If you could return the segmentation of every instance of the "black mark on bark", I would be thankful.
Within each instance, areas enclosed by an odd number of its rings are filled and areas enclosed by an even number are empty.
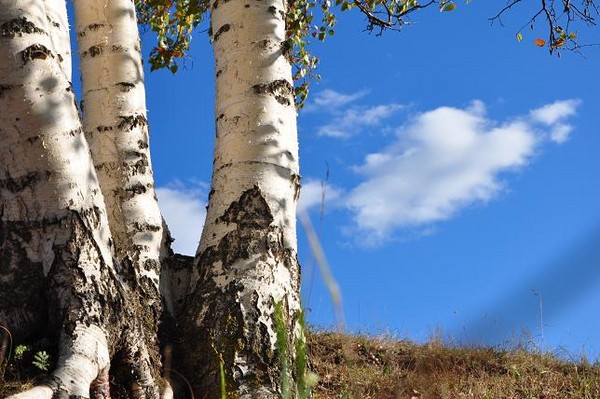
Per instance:
[[[135,83],[129,82],[119,82],[115,84],[120,88],[120,90],[123,92],[127,92],[134,88],[135,88]]]
[[[58,28],[60,27],[60,24],[57,22],[53,20],[48,16],[47,15],[47,20],[53,27]]]
[[[284,57],[289,61],[291,62],[292,58],[291,50],[292,48],[292,44],[291,40],[286,40],[282,42],[281,43],[281,52]]]
[[[239,200],[232,203],[222,216],[217,219],[217,222],[234,223],[246,227],[267,228],[273,221],[273,216],[269,207],[259,187],[255,185],[254,187],[243,192]]]
[[[124,163],[124,166],[131,172],[129,173],[138,174],[145,174],[148,167],[149,167],[149,163],[146,156],[142,154],[140,159],[136,162],[132,164],[130,163]]]
[[[95,129],[99,132],[103,132],[112,131],[113,129],[113,127],[109,126],[99,126]]]
[[[230,29],[230,25],[228,24],[224,24],[226,25],[221,26],[214,35],[213,38],[214,41],[217,41],[221,34],[222,34],[229,31]]]
[[[37,59],[44,60],[49,57],[53,58],[54,56],[51,51],[46,47],[40,44],[33,44],[20,52],[22,61],[24,65],[33,60]]]
[[[87,31],[96,31],[106,26],[105,24],[101,23],[94,23],[89,25],[78,34],[79,37],[83,37],[87,35]]]
[[[147,190],[146,186],[142,184],[135,184],[131,186],[124,189],[124,193],[126,198],[129,199],[133,198],[134,196],[142,194],[146,192]]]
[[[224,4],[231,0],[215,0],[212,4],[212,8],[215,9],[221,4]]]
[[[146,223],[144,223],[134,222],[134,228],[138,231],[143,232],[148,231],[153,232],[157,232],[161,230],[161,226],[153,225]]]
[[[275,16],[279,15],[280,17],[280,18],[284,19],[285,18],[285,14],[282,10],[278,10],[275,6],[269,6],[268,9],[269,12]]]
[[[0,189],[5,189],[13,193],[19,192],[27,188],[31,188],[33,186],[44,177],[47,179],[50,175],[50,172],[47,172],[43,174],[39,172],[31,172],[26,175],[16,178],[9,178],[0,180]]]
[[[294,187],[294,200],[298,200],[300,196],[301,186],[301,176],[298,174],[292,174],[291,177],[291,182]]]
[[[141,115],[132,115],[128,116],[120,116],[120,123],[118,124],[118,128],[124,131],[130,131],[139,126],[147,126],[148,122],[145,116]]]
[[[81,54],[82,58],[88,55],[92,57],[95,57],[103,53],[104,50],[103,45],[93,45],[95,46],[91,46],[88,50]]]
[[[0,98],[2,98],[4,97],[4,93],[9,91],[10,90],[14,88],[14,85],[0,84]]]
[[[37,28],[33,22],[29,21],[24,17],[23,17],[10,20],[1,25],[0,26],[0,37],[6,37],[13,38],[18,35],[19,36],[23,36],[23,34],[29,34],[36,33],[47,34],[43,29]]]
[[[259,84],[254,85],[253,88],[255,94],[266,94],[273,95],[280,104],[285,105],[289,105],[293,104],[293,86],[287,80],[283,79],[279,79],[269,83]]]

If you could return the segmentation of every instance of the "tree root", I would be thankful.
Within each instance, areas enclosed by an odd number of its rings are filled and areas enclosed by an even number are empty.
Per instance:
[[[59,357],[56,370],[46,379],[38,385],[26,391],[8,397],[8,399],[110,399],[110,383],[109,376],[110,358],[106,335],[99,326],[86,326],[79,324],[70,335],[63,334],[60,341]],[[136,350],[130,350],[125,362],[131,373],[131,379],[128,397],[135,399],[173,399],[174,395],[170,384],[166,383],[163,392],[159,395],[157,385],[150,370],[149,361],[147,350],[143,344],[130,347]]]
[[[104,369],[100,374],[90,385],[90,395],[91,399],[110,399],[110,387],[109,374],[108,369]]]
[[[56,369],[51,376],[39,385],[21,393],[11,396],[6,399],[61,399],[90,398],[90,387],[94,386],[104,388],[96,382],[104,378],[108,379],[108,370],[110,363],[110,357],[105,333],[97,325],[85,326],[80,324],[68,335],[63,333],[60,340],[59,356]],[[93,399],[107,399],[111,396],[98,396],[94,393]]]

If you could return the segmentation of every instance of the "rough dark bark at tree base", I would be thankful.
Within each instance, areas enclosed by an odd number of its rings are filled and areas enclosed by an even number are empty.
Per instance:
[[[182,355],[186,371],[192,375],[194,391],[198,398],[219,398],[221,393],[221,366],[224,374],[226,392],[236,397],[259,398],[279,398],[281,367],[273,336],[274,328],[275,291],[265,297],[265,290],[257,290],[253,284],[275,284],[273,265],[284,265],[293,275],[298,276],[295,254],[285,247],[281,228],[272,225],[273,216],[259,188],[255,186],[242,194],[219,219],[219,221],[237,226],[220,240],[219,244],[208,248],[199,255],[197,261],[200,272],[200,278],[194,290],[181,323],[184,329],[184,338],[193,337],[194,342],[184,341],[185,351]],[[283,303],[287,318],[285,328],[292,337],[298,316],[290,313],[284,296]],[[294,285],[300,284],[296,279]]]

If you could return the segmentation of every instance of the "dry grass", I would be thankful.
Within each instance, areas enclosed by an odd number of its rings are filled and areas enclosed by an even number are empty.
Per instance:
[[[561,360],[552,355],[522,350],[499,350],[488,348],[450,348],[435,342],[425,345],[416,345],[409,342],[325,332],[308,333],[309,358],[313,369],[321,378],[314,392],[316,399],[450,399],[469,398],[492,399],[600,399],[600,364],[591,365],[584,361],[576,363]],[[18,382],[3,380],[0,373],[0,399],[21,387]]]
[[[534,353],[523,350],[506,351],[489,348],[449,348],[435,342],[427,345],[416,345],[410,342],[352,336],[320,331],[309,335],[309,357],[315,372],[321,377],[314,396],[320,399],[452,399],[456,398],[507,399],[596,399],[600,398],[600,365],[590,365],[585,362],[575,363],[563,361],[550,354]]]

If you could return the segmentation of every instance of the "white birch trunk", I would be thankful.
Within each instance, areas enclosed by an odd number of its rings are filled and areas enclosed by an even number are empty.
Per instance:
[[[139,36],[134,3],[130,0],[75,0],[76,31],[79,45],[82,79],[83,127],[90,146],[95,168],[104,197],[118,260],[122,267],[121,274],[131,287],[139,291],[142,303],[138,311],[144,322],[143,340],[148,348],[150,360],[154,367],[145,371],[146,389],[155,389],[155,381],[159,379],[160,361],[159,346],[157,340],[159,323],[162,311],[159,289],[159,278],[161,271],[161,247],[163,235],[162,220],[155,191],[149,148],[148,124],[146,110],[144,79]]]
[[[16,0],[0,0],[0,146],[0,323],[22,340],[29,333],[60,337],[57,367],[45,384],[15,396],[14,398],[89,397],[91,391],[96,399],[107,397],[109,364],[111,356],[120,351],[126,372],[116,379],[126,385],[132,398],[157,398],[157,390],[148,380],[157,366],[141,336],[144,329],[139,310],[146,306],[142,298],[123,283],[113,261],[113,246],[103,198],[80,121],[68,70],[63,67],[70,64],[64,41],[66,25],[58,23],[48,16],[64,16],[64,4],[34,0],[26,3]],[[91,390],[90,384],[99,376],[103,382]]]
[[[146,110],[144,80],[140,44],[134,4],[131,0],[75,0],[76,29],[79,45],[83,92],[83,127],[92,152],[93,160],[104,196],[112,233],[120,262],[133,263],[136,280],[147,282],[157,294],[159,285],[161,241],[163,232],[161,216],[156,198],[149,149],[148,126]]]
[[[197,391],[212,397],[219,393],[219,362],[222,355],[228,392],[241,398],[278,398],[281,366],[277,360],[274,315],[275,303],[283,302],[290,342],[295,333],[299,309],[299,269],[296,257],[295,208],[299,187],[297,132],[291,66],[284,54],[286,1],[217,0],[213,3],[211,26],[217,78],[216,118],[217,132],[212,183],[208,212],[196,260],[197,274],[192,284],[193,297],[188,308],[185,332],[187,340],[193,347],[186,350],[187,370],[195,370],[194,381]]]
[[[110,244],[110,235],[103,202],[80,123],[71,84],[67,78],[70,72],[62,68],[71,62],[56,51],[54,45],[64,39],[66,24],[52,23],[46,12],[54,16],[64,16],[64,6],[53,9],[49,3],[31,1],[26,9],[17,0],[0,0],[0,149],[0,304],[0,322],[20,337],[48,326],[56,328],[60,333],[58,368],[52,375],[50,388],[39,388],[16,396],[20,398],[48,398],[57,391],[88,397],[91,383],[109,364],[107,337],[111,332],[107,311],[99,302],[90,300],[93,290],[100,295],[116,297]]]

